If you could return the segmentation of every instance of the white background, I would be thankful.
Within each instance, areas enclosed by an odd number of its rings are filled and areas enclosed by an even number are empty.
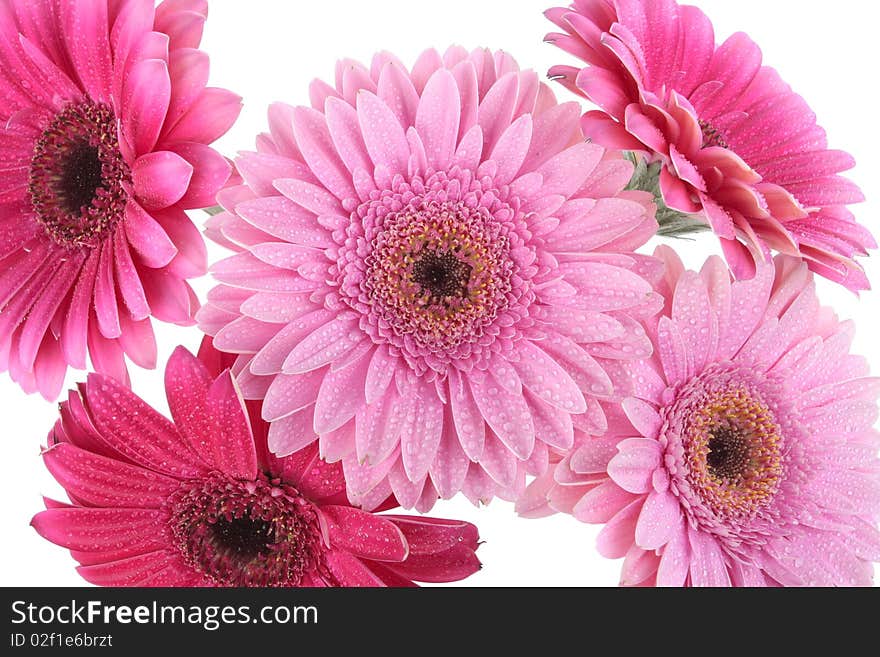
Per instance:
[[[218,146],[227,155],[252,148],[255,134],[265,129],[265,107],[274,100],[308,105],[308,83],[316,76],[332,82],[335,61],[346,56],[368,62],[375,50],[392,50],[409,64],[428,46],[443,50],[450,44],[508,50],[524,67],[544,72],[555,63],[570,63],[570,58],[541,40],[551,26],[541,15],[552,0],[337,0],[326,2],[271,0],[213,0],[203,47],[212,57],[212,84],[232,89],[244,97],[246,105],[240,121]],[[851,151],[860,163],[852,176],[874,200],[880,192],[876,34],[880,5],[862,0],[692,0],[712,17],[719,40],[738,30],[746,31],[763,47],[767,63],[778,68],[786,80],[810,102],[829,134],[831,146]],[[0,524],[2,535],[0,586],[83,585],[67,552],[44,541],[29,527],[30,518],[41,509],[41,495],[63,496],[43,466],[38,451],[56,417],[55,407],[36,396],[27,397],[4,375],[0,375]],[[463,499],[437,505],[434,515],[465,519],[477,524],[485,541],[479,552],[485,568],[464,584],[485,586],[534,585],[617,585],[620,565],[597,556],[593,543],[599,530],[563,515],[540,521],[523,521],[515,516],[511,505],[499,502],[478,511]],[[880,344],[877,339],[880,292],[865,293],[861,299],[824,282],[819,286],[823,301],[843,317],[857,320],[859,331],[855,349],[870,358],[876,374],[880,372]],[[161,367],[177,344],[196,349],[201,337],[197,329],[157,326]],[[132,369],[134,391],[165,411],[162,373]],[[712,238],[678,244],[690,266],[698,267],[706,255],[717,250]],[[861,220],[878,234],[878,203],[870,201],[856,210]],[[869,277],[880,287],[880,268],[876,259],[868,264]],[[202,299],[212,284],[208,278],[193,283]],[[212,261],[224,257],[223,249],[211,247]],[[66,382],[71,386],[84,375],[73,371]]]

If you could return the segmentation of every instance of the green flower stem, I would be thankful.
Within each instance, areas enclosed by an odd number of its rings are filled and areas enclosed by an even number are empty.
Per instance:
[[[649,192],[653,195],[657,209],[656,217],[659,225],[658,235],[681,239],[687,239],[691,236],[712,230],[702,216],[683,213],[668,207],[664,200],[659,182],[662,166],[660,162],[648,163],[645,158],[639,157],[636,153],[628,152],[625,157],[635,165],[634,175],[626,189]]]

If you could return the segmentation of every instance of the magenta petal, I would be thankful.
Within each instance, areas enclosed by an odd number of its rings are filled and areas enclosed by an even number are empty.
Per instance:
[[[47,467],[58,482],[81,503],[96,506],[110,506],[134,508],[162,508],[167,497],[179,488],[179,480],[119,461],[82,450],[72,445],[60,444],[44,452],[43,456]]]
[[[129,553],[116,558],[153,551],[161,547],[165,540],[161,533],[155,530],[165,519],[165,513],[157,509],[91,508],[58,507],[49,509],[35,516],[31,524],[40,535],[58,545],[77,551],[95,553],[118,551],[122,542]]]
[[[164,267],[170,263],[177,253],[177,249],[171,240],[158,222],[137,203],[132,201],[127,204],[126,211],[125,232],[131,245],[140,256],[148,267],[156,269]]]
[[[373,560],[391,562],[400,562],[405,560],[410,552],[403,533],[394,523],[385,518],[349,506],[323,506],[321,511],[328,523],[331,545],[336,549],[343,549],[360,557]]]
[[[60,16],[63,22],[65,39],[68,53],[84,88],[93,99],[107,102],[110,98],[112,68],[108,29],[108,3],[104,0],[63,0],[60,5]]]
[[[139,158],[132,168],[132,178],[135,188],[135,193],[146,209],[158,209],[165,208],[176,203],[181,200],[188,190],[193,173],[193,166],[179,155],[168,151],[158,151],[149,153]]]
[[[346,551],[340,550],[330,550],[325,555],[326,564],[339,586],[346,587],[384,587],[384,582],[364,562]]]
[[[392,522],[402,531],[409,545],[410,554],[414,555],[443,553],[460,544],[467,546],[475,550],[479,542],[478,529],[473,524],[461,521],[439,519],[424,516],[420,517],[389,515],[382,516]]]
[[[465,578],[479,571],[481,564],[472,547],[465,544],[458,544],[448,550],[427,555],[411,554],[407,560],[401,563],[393,564],[386,564],[388,568],[399,575],[416,581],[436,583],[441,583],[457,581]]]
[[[179,557],[165,550],[159,550],[109,562],[81,566],[76,570],[86,581],[99,586],[138,586],[142,582],[160,573],[172,563],[176,562]]]
[[[169,149],[187,161],[193,168],[193,173],[188,189],[179,201],[179,205],[184,209],[195,209],[217,205],[216,196],[231,175],[232,168],[228,160],[213,149],[198,143],[186,142],[175,145]]]
[[[157,59],[150,59],[137,63],[128,74],[123,93],[123,126],[124,134],[128,139],[138,155],[149,154],[156,145],[166,117],[171,93],[171,83],[166,61]]]
[[[179,477],[193,477],[204,471],[204,465],[183,440],[173,425],[125,387],[109,378],[92,373],[88,378],[85,401],[95,425],[104,442],[133,461],[161,473]]]
[[[241,97],[223,89],[205,88],[189,109],[174,126],[161,136],[161,143],[170,145],[179,142],[194,142],[208,144],[215,141],[229,130],[239,116],[242,106]]]

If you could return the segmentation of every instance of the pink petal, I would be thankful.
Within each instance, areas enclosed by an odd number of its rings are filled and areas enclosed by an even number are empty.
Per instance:
[[[671,538],[664,547],[657,575],[657,585],[663,587],[681,587],[685,585],[690,569],[691,558],[687,532],[684,522],[681,519]]]
[[[482,454],[484,447],[486,428],[481,412],[475,401],[468,382],[456,372],[450,379],[450,403],[453,419],[461,446],[469,458],[473,461],[478,461]]]
[[[326,564],[333,576],[341,587],[383,587],[384,583],[381,578],[356,557],[345,551],[332,550],[325,553]]]
[[[403,127],[391,109],[381,99],[369,92],[363,91],[358,94],[357,110],[366,146],[372,160],[377,167],[385,167],[393,173],[405,173],[410,152]]]
[[[669,491],[661,492],[652,491],[645,500],[636,529],[636,544],[643,549],[648,550],[659,549],[669,542],[679,524],[682,512],[677,497]]]
[[[608,465],[608,474],[623,489],[635,494],[643,494],[650,491],[654,472],[661,464],[661,450],[659,445],[656,441],[643,438],[633,438],[622,441],[618,446],[619,453],[612,458]]]
[[[274,378],[266,395],[262,410],[263,418],[269,422],[274,422],[308,407],[315,403],[318,392],[326,374],[326,370],[317,370],[306,374],[298,375],[279,375]]]
[[[113,249],[115,268],[115,274],[120,294],[133,319],[142,320],[150,316],[152,312],[147,301],[145,291],[141,282],[140,277],[132,258],[125,231],[117,230],[113,238]],[[86,285],[86,279],[81,277],[81,284]]]
[[[724,557],[716,539],[712,536],[693,528],[688,528],[688,536],[692,554],[690,572],[690,579],[693,587],[727,587],[731,585],[729,574],[724,561]]]
[[[475,553],[473,548],[463,543],[459,544],[443,552],[428,554],[411,554],[407,560],[398,564],[387,564],[388,569],[405,578],[423,582],[442,583],[457,581],[465,578],[480,570],[481,564]]]
[[[520,346],[520,360],[513,363],[525,386],[540,399],[555,407],[572,414],[580,414],[587,410],[586,402],[577,384],[559,364],[544,351],[530,341],[523,341]]]
[[[633,495],[623,490],[613,482],[608,480],[589,492],[580,499],[573,510],[574,517],[583,523],[606,523],[635,499]]]
[[[643,436],[650,438],[656,437],[662,425],[663,420],[652,405],[634,398],[628,398],[623,401],[622,407],[627,417],[639,433]]]
[[[455,79],[447,69],[440,69],[429,78],[419,103],[415,123],[415,127],[424,144],[430,166],[436,170],[445,170],[451,161],[458,141],[460,115],[461,111],[459,91]]]
[[[325,376],[318,393],[315,411],[315,432],[322,435],[328,434],[340,428],[352,419],[365,403],[363,389],[369,363],[368,359],[364,358],[358,362],[336,372],[330,372]]]
[[[355,190],[351,183],[351,175],[336,150],[324,114],[313,109],[300,107],[294,111],[293,120],[294,135],[301,153],[312,172],[325,187],[341,200],[357,196]]]
[[[114,283],[113,260],[113,252],[112,245],[106,244],[100,248],[101,256],[95,282],[94,307],[102,335],[110,339],[120,337],[121,331],[119,311]]]
[[[455,429],[454,420],[449,406],[447,406],[441,438],[436,457],[430,468],[431,479],[443,499],[450,499],[461,490],[468,471],[469,460],[462,447]]]
[[[283,364],[283,373],[288,374],[299,374],[315,370],[325,366],[339,359],[363,342],[366,338],[365,334],[359,328],[355,318],[349,315],[343,315],[322,326],[306,337],[293,349]]]
[[[510,72],[499,79],[489,90],[479,104],[478,117],[478,123],[482,130],[486,149],[490,152],[495,146],[497,141],[512,122],[517,98],[519,91],[519,75],[514,72]]]
[[[411,481],[415,482],[423,480],[436,457],[440,442],[444,424],[443,416],[444,412],[443,405],[436,395],[432,386],[422,385],[414,400],[412,412],[408,416],[400,434],[401,454],[405,472]]]
[[[366,148],[358,120],[357,112],[351,105],[337,98],[328,98],[325,109],[327,126],[335,148],[349,172],[353,173],[358,170],[369,171],[373,166]]]
[[[521,394],[516,394],[495,385],[489,376],[473,371],[467,375],[475,402],[486,422],[504,443],[521,459],[526,459],[531,455],[535,441],[535,429],[529,408]]]
[[[280,458],[288,457],[316,444],[318,437],[314,431],[314,416],[313,407],[309,407],[270,423],[267,444],[270,452]]]

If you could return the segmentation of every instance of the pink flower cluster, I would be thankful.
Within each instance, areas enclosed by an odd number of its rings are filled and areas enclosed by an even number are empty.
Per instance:
[[[505,53],[457,48],[425,51],[411,67],[384,51],[367,64],[340,61],[333,83],[313,82],[308,106],[273,105],[255,151],[241,153],[233,165],[210,147],[239,116],[239,97],[207,85],[208,57],[197,49],[208,9],[206,0],[60,0],[49,2],[0,1],[0,338],[0,365],[26,391],[56,399],[69,366],[95,370],[63,403],[43,456],[47,468],[68,494],[69,503],[50,500],[32,523],[41,536],[70,550],[87,582],[117,586],[399,586],[464,579],[479,570],[477,528],[466,522],[386,513],[398,507],[426,512],[461,493],[477,506],[501,497],[531,519],[559,512],[602,526],[597,549],[609,559],[624,559],[621,583],[630,586],[868,586],[880,554],[879,386],[863,358],[849,354],[854,329],[818,301],[815,274],[857,291],[870,287],[858,258],[878,245],[849,209],[864,196],[842,173],[855,166],[849,154],[832,150],[814,115],[742,33],[717,46],[711,22],[699,9],[667,0],[581,0],[546,14],[562,31],[547,38],[580,62],[554,67],[550,77],[598,109],[558,101],[552,88]],[[151,318],[182,325],[196,323],[206,335],[198,358],[178,348],[164,371],[171,420],[131,392],[125,358],[150,369],[157,364]],[[659,233],[695,231],[706,224],[720,237],[723,255],[690,272],[670,247],[642,250]],[[187,282],[208,270],[205,244],[186,211],[213,206],[205,234],[233,254],[209,268],[217,282],[202,307]]]

